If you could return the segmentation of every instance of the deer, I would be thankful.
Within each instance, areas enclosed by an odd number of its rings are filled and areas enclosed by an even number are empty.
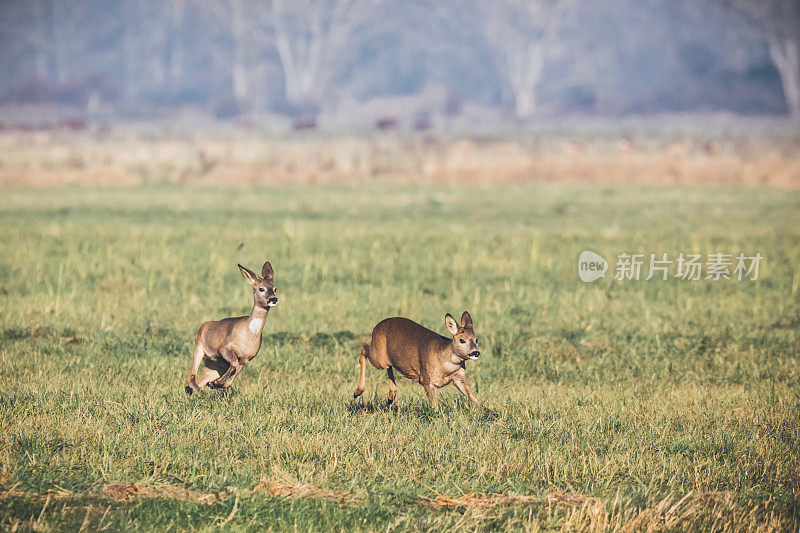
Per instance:
[[[479,359],[480,354],[471,316],[466,310],[462,315],[460,325],[448,312],[445,316],[445,325],[452,338],[445,337],[409,319],[401,317],[388,318],[378,323],[372,331],[371,344],[363,343],[359,359],[360,371],[358,384],[354,394],[355,399],[364,393],[367,360],[378,370],[387,369],[389,390],[387,404],[391,405],[396,398],[397,388],[393,369],[397,369],[403,376],[421,384],[434,410],[438,411],[437,389],[452,384],[477,407],[487,410],[472,393],[466,381],[465,367],[466,361]]]
[[[269,310],[278,303],[277,290],[273,283],[274,273],[271,264],[267,261],[263,265],[260,277],[240,264],[238,266],[245,280],[252,286],[254,302],[250,315],[205,322],[200,326],[195,337],[195,346],[192,358],[192,366],[186,381],[185,392],[190,396],[195,392],[201,392],[206,385],[213,389],[229,389],[245,365],[256,356],[261,346],[262,332]],[[203,361],[205,369],[203,374],[198,381],[196,376]]]

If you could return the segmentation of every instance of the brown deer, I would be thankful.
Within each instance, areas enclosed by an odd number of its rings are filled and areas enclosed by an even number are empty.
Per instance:
[[[238,266],[243,276],[253,286],[254,304],[250,315],[206,322],[201,325],[196,335],[192,366],[186,382],[185,392],[190,395],[195,391],[201,391],[207,383],[211,388],[229,388],[241,371],[246,363],[256,356],[261,344],[261,335],[269,309],[277,304],[277,290],[273,283],[274,274],[270,263],[266,262],[262,268],[261,277],[241,265]],[[205,370],[198,383],[196,378],[202,360],[205,365]]]
[[[393,369],[397,369],[402,375],[421,384],[434,409],[438,410],[436,390],[451,383],[475,405],[485,409],[468,387],[465,374],[465,364],[467,360],[479,358],[480,354],[470,315],[466,311],[462,314],[460,326],[449,313],[445,315],[445,324],[448,331],[453,335],[452,339],[441,335],[405,318],[399,317],[385,319],[376,325],[372,332],[372,344],[363,344],[360,359],[360,377],[353,397],[361,396],[365,389],[366,360],[379,370],[387,369],[389,384],[388,405],[394,401],[397,389]]]

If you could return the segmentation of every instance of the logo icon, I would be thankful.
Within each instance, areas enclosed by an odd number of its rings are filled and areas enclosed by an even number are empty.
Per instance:
[[[596,253],[588,250],[582,252],[578,259],[578,273],[582,282],[592,282],[604,276],[608,268],[608,263],[603,257]]]

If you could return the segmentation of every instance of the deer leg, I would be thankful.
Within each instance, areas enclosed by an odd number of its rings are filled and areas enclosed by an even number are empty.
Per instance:
[[[422,383],[426,394],[435,411],[438,411],[438,402],[436,392],[436,388],[430,383]]]
[[[244,367],[244,365],[239,364],[233,371],[227,379],[223,381],[221,378],[217,380],[221,387],[225,389],[231,387],[234,381]],[[235,368],[232,365],[231,368]]]
[[[396,397],[397,388],[392,367],[390,366],[387,370],[389,389],[389,393],[387,402],[388,406],[392,404]]]
[[[210,383],[219,378],[220,374],[218,370],[212,368],[206,367],[203,374],[198,383],[199,388],[202,389],[206,385]]]
[[[226,372],[220,377],[215,380],[211,383],[212,388],[219,388],[223,386],[238,369],[242,366],[239,361],[238,357],[234,351],[227,348],[224,348],[219,351],[220,356],[227,362],[229,366]]]
[[[465,376],[458,375],[454,376],[453,383],[458,390],[466,397],[476,406],[481,408],[486,409],[474,395],[471,391],[466,381]]]
[[[226,372],[209,383],[210,388],[214,389],[221,388],[223,385],[235,371],[233,366],[231,364]]]
[[[203,387],[197,383],[196,378],[201,363],[204,356],[204,351],[201,342],[197,341],[196,344],[192,359],[192,366],[186,382],[185,392],[189,395],[196,391],[200,391]]]
[[[356,389],[354,393],[354,398],[359,397],[365,390],[365,377],[366,371],[367,355],[369,350],[369,346],[365,342],[362,346],[362,349],[359,360],[360,368],[359,380]]]

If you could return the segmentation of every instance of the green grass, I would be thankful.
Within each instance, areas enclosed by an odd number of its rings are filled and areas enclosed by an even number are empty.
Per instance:
[[[800,517],[800,193],[774,190],[614,188],[580,186],[414,187],[373,186],[251,189],[154,187],[136,188],[3,189],[0,231],[0,529],[198,529],[401,530],[653,527],[681,529],[797,529]],[[401,379],[396,404],[387,410],[385,374],[369,368],[366,395],[353,401],[361,339],[382,318],[401,314],[443,333],[445,312],[457,315],[469,309],[486,356],[466,368],[474,392],[493,412],[475,412],[452,387],[440,391],[441,412],[433,412],[419,386]],[[257,268],[270,259],[282,302],[268,317],[261,350],[229,392],[189,398],[182,392],[195,332],[202,321],[246,313],[253,299],[235,263]],[[613,281],[613,272],[591,285],[577,280],[577,256],[588,248],[614,262],[618,253],[760,253],[765,257],[758,281]],[[166,498],[108,499],[99,489],[108,482],[142,483],[215,494],[231,486],[243,491],[273,477],[353,494],[358,499],[342,504],[319,497],[287,498],[265,492],[245,493],[209,505]],[[532,495],[535,500],[519,505],[431,507],[423,499],[469,494]],[[585,497],[586,504],[546,503],[554,492]]]

